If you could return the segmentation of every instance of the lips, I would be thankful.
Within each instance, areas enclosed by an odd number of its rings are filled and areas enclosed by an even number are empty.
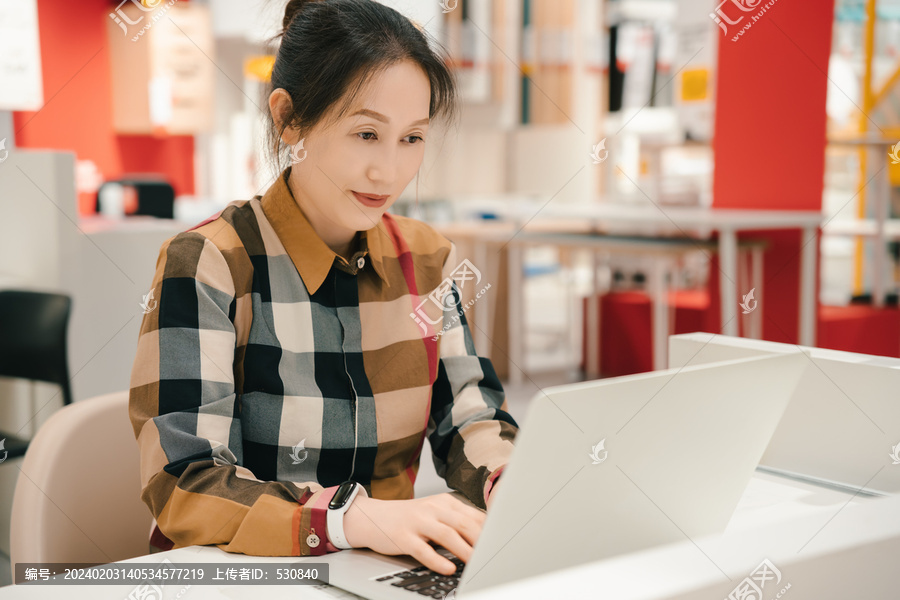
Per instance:
[[[385,195],[380,196],[376,195],[361,194],[353,190],[354,197],[362,204],[369,207],[379,207],[384,205],[389,196]]]

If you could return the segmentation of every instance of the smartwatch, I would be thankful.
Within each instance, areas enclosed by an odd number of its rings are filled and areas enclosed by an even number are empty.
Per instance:
[[[344,514],[349,510],[351,503],[358,493],[362,493],[363,497],[368,497],[364,486],[354,481],[344,481],[337,489],[328,505],[326,525],[329,539],[334,546],[340,549],[349,549],[353,547],[348,543],[344,534],[343,521]]]

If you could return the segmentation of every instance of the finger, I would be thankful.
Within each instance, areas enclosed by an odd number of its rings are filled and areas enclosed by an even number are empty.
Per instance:
[[[456,572],[456,565],[436,552],[433,547],[420,538],[416,538],[410,545],[409,550],[409,554],[425,566],[434,571],[446,575],[450,575]]]
[[[470,559],[472,551],[472,546],[453,528],[439,521],[435,521],[426,527],[425,534],[430,539],[451,552],[456,556],[466,562]]]
[[[474,545],[478,538],[483,527],[483,520],[472,519],[469,515],[453,511],[448,511],[439,515],[439,520],[460,533],[469,545]],[[468,562],[468,557],[457,555],[465,561]]]

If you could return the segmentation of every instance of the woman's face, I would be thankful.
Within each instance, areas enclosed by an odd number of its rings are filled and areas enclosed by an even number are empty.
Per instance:
[[[413,61],[405,61],[391,66],[362,89],[357,101],[345,117],[327,129],[317,126],[303,141],[303,149],[295,148],[292,154],[291,187],[296,199],[318,233],[333,249],[352,240],[356,232],[370,229],[379,223],[382,216],[414,177],[423,160],[430,104],[430,83],[425,73]],[[299,141],[296,132],[286,131],[282,139],[295,143]],[[377,200],[368,200],[356,194],[382,196]]]

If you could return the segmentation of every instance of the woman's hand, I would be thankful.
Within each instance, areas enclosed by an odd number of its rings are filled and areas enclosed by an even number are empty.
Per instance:
[[[408,500],[383,500],[357,496],[344,516],[344,528],[347,542],[354,547],[366,547],[383,554],[391,555],[408,554],[432,570],[447,575],[454,574],[457,566],[441,555],[429,544],[429,540],[445,548],[465,562],[469,561],[473,546],[480,535],[485,518],[485,513],[456,499],[449,492],[425,497]]]

